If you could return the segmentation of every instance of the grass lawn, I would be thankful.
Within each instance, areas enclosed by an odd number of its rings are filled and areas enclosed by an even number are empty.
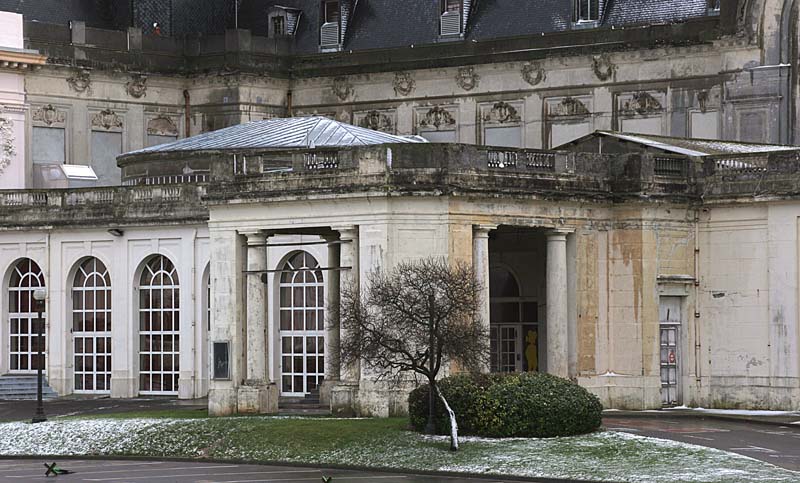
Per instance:
[[[447,438],[422,436],[406,430],[407,419],[353,419],[274,417],[205,418],[202,410],[177,410],[157,413],[147,412],[145,419],[131,413],[95,418],[66,418],[36,425],[21,422],[0,424],[0,455],[95,455],[231,459],[258,462],[287,462],[350,465],[417,470],[433,470],[526,476],[571,478],[634,482],[797,482],[800,475],[746,457],[708,448],[614,432],[600,432],[579,437],[544,439],[503,439],[463,438],[461,452],[450,453]]]

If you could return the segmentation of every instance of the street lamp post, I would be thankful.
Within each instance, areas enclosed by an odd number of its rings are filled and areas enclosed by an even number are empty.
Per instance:
[[[36,289],[33,294],[33,299],[35,300],[37,313],[37,380],[37,403],[36,412],[31,423],[37,423],[47,421],[43,405],[43,369],[44,365],[43,344],[44,321],[42,316],[46,294],[45,289]]]

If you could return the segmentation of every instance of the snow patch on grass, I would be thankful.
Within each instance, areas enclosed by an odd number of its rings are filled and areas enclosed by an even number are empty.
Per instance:
[[[52,421],[38,424],[20,423],[0,424],[0,455],[133,455],[149,457],[184,457],[328,464],[341,464],[413,470],[432,470],[518,476],[657,483],[747,483],[754,482],[788,483],[800,481],[800,475],[750,458],[706,447],[612,431],[599,432],[577,437],[540,439],[516,438],[501,439],[461,437],[461,451],[450,452],[448,437],[421,435],[400,429],[406,424],[400,420],[392,424],[378,420],[338,420],[330,418],[280,417],[230,418],[208,419],[101,419]]]

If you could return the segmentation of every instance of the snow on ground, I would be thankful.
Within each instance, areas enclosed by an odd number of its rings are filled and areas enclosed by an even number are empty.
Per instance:
[[[0,455],[136,455],[154,457],[170,456],[196,458],[205,457],[296,463],[343,464],[414,470],[432,470],[520,476],[626,481],[636,483],[748,483],[755,482],[787,483],[800,481],[800,475],[747,457],[705,447],[611,431],[567,438],[534,439],[520,438],[496,439],[469,437],[461,438],[461,450],[456,453],[448,451],[448,438],[425,436],[400,430],[375,436],[365,435],[363,439],[343,447],[322,447],[314,452],[303,454],[291,451],[290,445],[272,446],[233,437],[258,425],[258,431],[269,431],[270,425],[286,424],[285,418],[258,418],[178,419],[104,419],[51,421],[34,425],[20,422],[0,424]],[[320,424],[342,424],[338,422],[317,419]]]

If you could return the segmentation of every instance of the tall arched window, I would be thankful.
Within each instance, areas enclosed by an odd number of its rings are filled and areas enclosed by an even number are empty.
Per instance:
[[[316,390],[324,378],[324,282],[322,272],[316,259],[306,252],[298,252],[290,257],[282,268],[280,284],[280,319],[282,394],[288,396],[301,396]]]
[[[39,360],[37,355],[39,348],[36,303],[33,297],[33,292],[37,289],[45,287],[45,281],[40,268],[35,262],[29,259],[23,259],[13,267],[9,283],[9,291],[10,351],[10,372],[27,373],[36,371],[40,366],[46,370],[45,360]],[[43,337],[41,341],[43,354],[46,349],[45,337],[44,332],[46,327],[42,326]],[[44,312],[41,317],[47,318]]]
[[[87,259],[80,264],[74,278],[72,292],[74,360],[74,388],[76,393],[109,393],[111,376],[111,280],[107,269],[101,261],[93,257]]]
[[[177,271],[171,261],[163,256],[159,255],[151,258],[146,262],[141,275],[139,292],[140,336],[140,394],[178,394],[179,361],[179,334],[180,322],[179,281]]]

